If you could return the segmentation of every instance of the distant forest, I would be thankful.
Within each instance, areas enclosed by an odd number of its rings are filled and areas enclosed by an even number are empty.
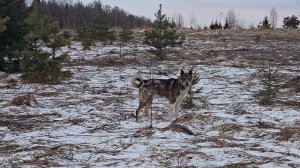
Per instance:
[[[75,3],[72,3],[72,0],[41,0],[41,3],[44,14],[45,14],[51,17],[55,20],[59,21],[60,25],[62,29],[72,29],[76,30],[84,26],[90,25],[94,20],[94,16],[98,9],[97,8],[100,4],[106,18],[106,22],[109,26],[114,27],[114,26],[119,27],[126,27],[130,28],[139,27],[148,27],[151,23],[150,19],[143,17],[133,15],[126,12],[124,10],[117,7],[113,7],[106,5],[102,5],[101,1],[95,1],[86,5],[79,1]]]

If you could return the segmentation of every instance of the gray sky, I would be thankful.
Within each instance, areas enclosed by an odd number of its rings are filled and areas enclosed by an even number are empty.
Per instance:
[[[139,16],[144,16],[148,18],[154,19],[154,14],[159,9],[159,4],[163,5],[162,9],[164,14],[167,14],[168,17],[172,17],[175,13],[182,14],[187,25],[189,25],[189,21],[192,16],[197,18],[197,24],[202,27],[209,24],[213,21],[221,19],[224,23],[226,13],[231,9],[235,11],[239,19],[243,25],[247,27],[252,24],[252,25],[257,26],[260,21],[263,20],[264,16],[269,15],[269,12],[273,6],[278,13],[279,17],[278,22],[278,27],[282,27],[282,23],[283,17],[290,16],[294,14],[299,17],[300,13],[300,0],[100,0],[104,5],[117,6],[132,14]],[[80,0],[85,4],[87,4],[95,0]]]

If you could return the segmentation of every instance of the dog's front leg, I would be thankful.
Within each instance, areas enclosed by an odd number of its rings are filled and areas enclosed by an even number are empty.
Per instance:
[[[171,119],[174,115],[175,114],[176,102],[172,104],[170,104],[169,109],[169,115]]]
[[[175,117],[177,118],[179,114],[180,105],[182,101],[183,100],[179,100],[181,101],[175,102]]]

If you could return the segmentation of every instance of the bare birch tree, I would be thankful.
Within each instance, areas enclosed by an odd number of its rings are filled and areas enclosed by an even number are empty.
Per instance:
[[[190,15],[189,18],[189,22],[190,26],[189,24],[190,28],[196,28],[197,23],[197,19],[195,15]]]
[[[234,28],[238,23],[238,19],[236,14],[234,10],[232,9],[230,10],[229,10],[226,16],[226,20],[228,23],[229,28]]]
[[[275,8],[273,7],[270,11],[269,21],[270,21],[271,28],[274,29],[276,28],[278,19],[278,14]]]
[[[175,22],[176,26],[176,27],[180,28],[184,26],[184,18],[182,14],[178,13],[174,13],[173,16],[173,21]]]

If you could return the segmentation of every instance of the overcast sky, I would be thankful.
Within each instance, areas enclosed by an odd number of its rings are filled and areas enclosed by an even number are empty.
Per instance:
[[[293,15],[300,16],[300,0],[100,0],[104,5],[117,6],[132,14],[140,16],[144,16],[153,20],[154,18],[154,14],[158,9],[160,4],[162,4],[163,13],[170,17],[172,17],[175,13],[182,14],[187,25],[189,25],[189,21],[192,16],[197,18],[197,24],[203,27],[210,24],[214,20],[220,20],[220,19],[224,22],[226,13],[231,9],[235,11],[237,15],[239,20],[241,20],[243,25],[247,27],[252,24],[252,25],[257,26],[264,16],[269,15],[269,11],[274,7],[279,15],[278,25],[276,26],[281,27],[283,18],[284,17]],[[80,0],[85,4],[93,2],[95,0]]]

